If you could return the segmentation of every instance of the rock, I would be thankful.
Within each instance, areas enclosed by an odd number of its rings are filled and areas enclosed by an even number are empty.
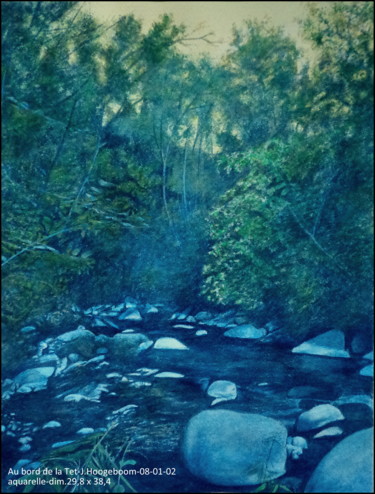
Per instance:
[[[102,346],[106,347],[111,340],[111,336],[110,338],[109,336],[102,334],[95,336],[95,342],[97,346]]]
[[[68,394],[64,397],[64,401],[67,402],[73,401],[74,402],[79,402],[83,400],[93,402],[100,402],[101,395],[104,391],[104,393],[108,393],[108,384],[97,384],[93,383],[85,386],[76,393]],[[58,398],[62,396],[59,394]]]
[[[307,442],[305,438],[300,436],[296,436],[294,437],[288,437],[287,440],[287,453],[291,456],[293,460],[298,460],[301,455],[302,455],[304,450],[308,448],[308,446]]]
[[[208,331],[206,330],[200,329],[202,330],[197,330],[195,333],[196,336],[200,336],[207,335],[208,333]]]
[[[115,335],[110,341],[108,347],[112,357],[116,359],[126,360],[126,359],[135,357],[141,352],[145,350],[151,346],[153,342],[149,339],[143,334],[139,333],[129,333],[127,334],[121,333]]]
[[[94,433],[94,429],[89,427],[84,427],[77,431],[77,434],[84,435],[90,434]]]
[[[368,406],[371,409],[373,409],[373,398],[368,395],[361,394],[357,395],[352,395],[342,396],[335,401],[333,405],[340,405],[361,403]]]
[[[96,354],[99,355],[104,355],[108,353],[108,348],[104,347],[99,347],[98,349],[97,347]]]
[[[184,376],[184,375],[179,373],[166,371],[164,372],[162,372],[155,375],[155,377],[162,378],[183,378]]]
[[[321,404],[323,405],[318,405],[303,413],[298,417],[296,427],[297,431],[309,431],[323,426],[329,423],[335,422],[339,420],[344,420],[345,418],[339,409],[329,404]]]
[[[117,372],[114,372],[106,374],[106,378],[109,379],[119,378],[121,379],[123,377],[122,374],[121,374]]]
[[[217,380],[212,383],[207,390],[207,394],[212,397],[217,398],[210,404],[213,406],[218,403],[236,399],[237,397],[237,389],[236,384],[230,381],[224,380]]]
[[[340,435],[344,432],[343,431],[340,427],[334,426],[335,427],[330,427],[326,429],[324,429],[313,436],[314,439],[317,439],[327,437],[332,437]]]
[[[361,369],[359,374],[363,376],[372,377],[373,379],[374,375],[374,365],[372,364],[370,364]]]
[[[159,312],[159,310],[154,306],[147,304],[146,304],[145,308],[146,314],[155,314]]]
[[[226,410],[207,410],[196,415],[189,421],[183,438],[182,447],[183,458],[187,467],[192,474],[206,481],[216,485],[229,486],[256,485],[279,477],[285,473],[287,430],[282,424],[274,419],[255,414],[239,413]]]
[[[70,331],[63,334],[57,337],[54,342],[54,347],[56,354],[60,357],[68,356],[71,353],[77,353],[85,357],[90,357],[94,354],[95,344],[95,335],[90,331],[86,329],[82,326],[79,326],[76,330]]]
[[[247,325],[238,326],[228,330],[224,334],[224,336],[236,338],[253,339],[257,339],[262,337],[266,335],[266,330],[262,328],[260,329],[256,328],[250,324],[245,324]]]
[[[371,350],[372,346],[371,338],[367,336],[364,332],[357,332],[353,337],[351,341],[350,348],[353,354],[363,354],[368,351]]]
[[[155,342],[154,347],[155,349],[159,349],[180,350],[188,350],[188,347],[186,346],[178,340],[174,338],[168,337],[161,337]]]
[[[321,461],[316,468],[306,485],[304,493],[370,493],[374,492],[373,479],[373,428],[368,428],[357,432],[344,439],[335,446]]]
[[[370,352],[369,352],[361,358],[373,361],[374,359],[374,352],[372,351]]]
[[[194,326],[185,324],[177,324],[173,326],[173,328],[178,329],[194,329]]]
[[[21,328],[20,331],[23,334],[28,334],[37,332],[37,328],[34,326],[28,326]]]
[[[130,297],[126,297],[125,300],[125,307],[128,309],[133,309],[137,307],[137,302],[134,298]]]
[[[119,320],[123,320],[135,322],[139,322],[142,321],[142,317],[140,313],[137,309],[133,308],[129,308],[126,312],[122,313],[119,317]]]
[[[26,452],[31,450],[31,445],[29,444],[23,444],[19,449],[20,452]]]
[[[53,428],[57,428],[61,427],[61,423],[57,421],[54,421],[52,420],[43,425],[42,429]]]
[[[200,322],[202,322],[208,320],[212,318],[212,314],[206,311],[202,311],[195,315],[195,319]]]
[[[331,357],[349,358],[350,357],[349,353],[345,349],[345,337],[343,332],[339,330],[331,330],[311,339],[292,349],[292,353],[298,353]]]
[[[26,437],[22,437],[18,439],[18,442],[22,444],[26,444],[32,441],[32,438],[28,436],[24,436]]]
[[[187,317],[186,320],[187,323],[194,323],[192,324],[196,323],[196,321],[195,317],[190,315],[190,316]]]
[[[14,378],[14,382],[16,386],[16,391],[19,393],[27,393],[35,391],[39,391],[45,389],[47,385],[49,377],[51,377],[55,370],[55,367],[39,367],[37,368],[29,369],[20,373]]]

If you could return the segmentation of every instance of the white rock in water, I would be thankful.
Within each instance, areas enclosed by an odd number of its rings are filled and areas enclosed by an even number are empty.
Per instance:
[[[146,310],[147,315],[148,314],[154,314],[159,312],[159,310],[154,306],[148,304],[147,303],[145,308]]]
[[[186,346],[178,340],[174,338],[168,337],[161,337],[155,342],[154,347],[156,349],[160,349],[181,350],[188,350],[188,347]]]
[[[259,329],[250,324],[238,326],[228,330],[224,333],[224,336],[235,338],[252,339],[257,339],[262,337],[266,335],[266,330],[262,328]]]
[[[311,339],[292,349],[293,353],[307,354],[331,357],[350,358],[349,352],[345,350],[345,337],[343,332],[339,330],[331,330]]]
[[[212,383],[207,390],[207,394],[212,397],[217,398],[210,404],[213,406],[218,403],[226,401],[233,400],[237,398],[237,389],[236,384],[230,381],[224,380],[217,380]]]
[[[137,307],[137,302],[134,298],[130,297],[126,297],[125,300],[125,305],[127,309],[132,309]]]
[[[112,410],[112,415],[116,415],[118,414],[122,415],[126,415],[130,413],[130,412],[134,412],[137,407],[138,409],[138,405],[133,404],[129,404],[117,410],[113,411]]]
[[[54,421],[52,420],[43,425],[42,429],[52,428],[56,428],[61,427],[61,423],[57,421]]]
[[[306,485],[304,492],[307,493],[374,493],[373,474],[373,436],[374,432],[373,428],[368,428],[357,432],[347,437],[338,443],[320,462],[311,476]]]
[[[374,352],[372,351],[370,352],[369,352],[361,358],[373,361],[374,359]]]
[[[207,335],[208,333],[208,331],[206,330],[200,329],[202,330],[197,330],[195,333],[196,336],[200,336]]]
[[[165,372],[161,372],[155,375],[155,377],[162,378],[183,378],[184,376],[184,375],[179,373],[166,371]]]
[[[77,431],[77,434],[84,435],[88,434],[92,434],[94,431],[94,429],[89,427],[84,427]]]
[[[206,410],[190,419],[185,432],[182,444],[182,452],[185,463],[190,472],[204,481],[223,486],[243,486],[260,484],[277,478],[284,474],[287,455],[286,445],[287,435],[287,429],[279,422],[273,419],[256,414],[241,413],[225,410]]]
[[[343,431],[340,427],[334,426],[335,427],[330,427],[319,432],[312,437],[315,439],[327,437],[332,437],[340,435],[344,432]]]
[[[178,329],[194,329],[194,326],[190,325],[182,324],[176,324],[178,325],[174,325],[173,328]]]
[[[339,409],[329,404],[321,404],[323,405],[318,405],[307,411],[303,413],[298,417],[296,427],[298,431],[307,431],[315,429],[323,426],[330,423],[340,420],[346,419]]]
[[[121,378],[123,377],[120,373],[116,372],[114,372],[106,374],[106,378],[109,379],[117,378]]]
[[[119,320],[124,320],[138,322],[142,321],[142,317],[140,313],[137,309],[129,308],[127,311],[119,316]]]
[[[361,369],[361,370],[359,374],[363,376],[372,377],[374,377],[374,365],[372,364],[370,364]]]

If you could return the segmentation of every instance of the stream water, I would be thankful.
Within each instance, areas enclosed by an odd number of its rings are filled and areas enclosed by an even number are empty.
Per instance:
[[[111,362],[108,366],[86,368],[69,379],[51,378],[48,389],[32,393],[13,395],[3,406],[3,423],[8,427],[10,422],[18,422],[29,427],[28,436],[32,437],[32,450],[20,453],[18,437],[3,435],[3,475],[21,458],[37,460],[45,455],[52,443],[77,439],[77,431],[83,427],[101,428],[108,424],[107,418],[113,411],[130,404],[137,406],[118,428],[117,433],[131,442],[131,451],[143,473],[127,479],[138,492],[249,492],[249,487],[237,487],[225,488],[203,483],[195,478],[185,469],[180,456],[179,447],[184,428],[191,417],[202,410],[209,408],[213,398],[206,393],[208,383],[217,380],[229,380],[237,385],[238,395],[236,399],[214,406],[237,411],[262,414],[280,420],[293,436],[295,419],[304,410],[321,403],[332,403],[343,395],[371,395],[372,380],[359,375],[360,361],[353,359],[334,358],[293,354],[290,350],[257,341],[224,337],[223,329],[207,327],[208,335],[195,336],[196,328],[174,328],[172,322],[148,330],[144,327],[138,329],[154,341],[160,337],[173,336],[186,345],[188,350],[158,350],[151,347],[132,361],[125,364]],[[303,483],[320,458],[339,438],[315,441],[306,457],[289,465],[286,476],[296,478]],[[345,435],[371,425],[372,415],[368,407],[358,404],[341,407],[346,419],[342,426]],[[85,384],[107,384],[108,391],[102,394],[99,402],[82,400],[78,402],[66,401],[58,397]],[[318,390],[314,396],[300,399],[288,397],[288,391],[297,386],[312,386]],[[179,373],[184,376],[179,378],[157,378],[154,374],[140,376],[139,368]],[[62,426],[55,429],[43,429],[43,424],[52,420],[60,422]],[[107,376],[115,371],[125,378]]]

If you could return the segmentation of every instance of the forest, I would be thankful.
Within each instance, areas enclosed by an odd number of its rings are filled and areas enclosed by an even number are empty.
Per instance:
[[[307,15],[300,23],[301,32],[312,53],[307,56],[285,30],[263,20],[244,20],[242,25],[233,28],[232,43],[221,60],[186,55],[182,48],[198,37],[202,46],[212,42],[210,34],[196,35],[166,12],[147,31],[134,15],[121,16],[112,23],[102,23],[87,12],[82,2],[4,1],[2,7],[2,315],[4,368],[8,373],[28,350],[27,334],[18,332],[22,326],[35,325],[46,339],[57,326],[74,329],[67,315],[100,304],[120,304],[129,296],[144,304],[163,304],[175,311],[193,307],[195,312],[233,310],[260,327],[271,321],[286,336],[298,342],[330,330],[341,330],[349,340],[358,335],[371,342],[373,322],[373,2],[306,2]]]
[[[336,2],[327,10],[312,6],[302,27],[305,38],[311,41],[315,54],[313,62],[302,61],[294,42],[282,30],[268,26],[266,22],[248,22],[234,33],[231,49],[217,65],[207,58],[192,60],[181,54],[178,47],[190,38],[185,28],[166,14],[144,34],[140,21],[131,16],[119,18],[113,26],[101,25],[81,9],[78,2],[3,2],[2,133],[2,223],[3,321],[7,337],[16,327],[48,312],[116,299],[126,294],[161,302],[202,305],[206,303],[238,306],[261,319],[266,313],[294,333],[338,326],[346,331],[372,328],[373,55],[371,2]]]

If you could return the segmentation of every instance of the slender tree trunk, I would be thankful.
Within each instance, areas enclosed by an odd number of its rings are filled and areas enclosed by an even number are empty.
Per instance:
[[[186,139],[185,146],[184,154],[183,167],[182,182],[183,202],[184,216],[187,217],[188,210],[187,203],[186,181],[187,163],[187,141]]]

